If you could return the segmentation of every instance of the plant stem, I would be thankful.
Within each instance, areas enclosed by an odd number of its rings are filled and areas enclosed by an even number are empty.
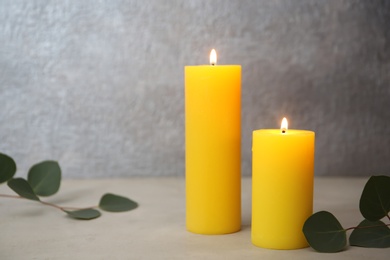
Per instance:
[[[0,197],[12,198],[21,199],[25,199],[22,197],[14,195],[0,194]]]
[[[344,230],[345,231],[351,230],[354,229],[359,229],[372,228],[386,226],[390,226],[390,224],[386,224],[382,225],[375,225],[371,226],[357,227],[359,226],[355,227],[351,227]]]
[[[67,209],[79,210],[86,209],[90,209],[99,207],[97,206],[83,208],[71,207],[62,207],[55,204],[43,201],[42,202],[41,200],[36,202],[40,202],[42,204],[56,208],[62,211],[65,211]],[[29,200],[23,197],[14,195],[0,194],[0,197],[11,198],[20,199],[24,199]]]
[[[41,203],[45,205],[46,205],[59,209],[63,211],[64,209],[64,208],[54,204],[48,202],[40,201],[39,202]]]

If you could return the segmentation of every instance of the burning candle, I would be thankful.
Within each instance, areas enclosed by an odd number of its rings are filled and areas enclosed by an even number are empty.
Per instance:
[[[210,55],[210,65],[192,66],[185,66],[185,129],[186,191],[186,226],[189,231],[201,234],[224,234],[239,231],[241,226],[241,175],[240,171],[241,145],[241,128],[240,124],[241,110],[241,65],[217,65],[216,53],[214,49]]]
[[[313,195],[314,156],[315,132],[303,130],[290,130],[286,119],[284,118],[280,129],[264,129],[253,131],[252,162],[252,241],[255,246],[274,249],[295,249],[309,246],[301,229],[305,221],[312,213]]]

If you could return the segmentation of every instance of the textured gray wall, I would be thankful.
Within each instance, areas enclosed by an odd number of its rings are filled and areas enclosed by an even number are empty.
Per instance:
[[[2,0],[0,4],[0,150],[16,158],[22,176],[32,164],[45,159],[54,159],[60,162],[65,177],[95,177],[169,175],[183,176],[184,172],[184,139],[183,66],[207,63],[210,49],[217,48],[220,64],[243,64],[242,101],[242,166],[244,175],[251,175],[251,134],[254,129],[279,127],[281,117],[288,116],[292,128],[316,130],[316,175],[355,175],[390,174],[390,1],[242,1],[198,1],[27,1]]]

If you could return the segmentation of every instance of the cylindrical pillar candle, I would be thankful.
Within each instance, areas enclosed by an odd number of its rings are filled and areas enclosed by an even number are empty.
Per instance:
[[[239,231],[241,226],[241,177],[240,168],[241,146],[240,142],[241,130],[240,124],[241,112],[241,65],[232,65],[216,66],[216,55],[214,60],[209,59],[212,65],[190,66],[185,66],[185,125],[186,207],[186,226],[188,231],[200,234],[225,234]]]
[[[252,164],[252,243],[257,246],[265,248],[276,249],[296,249],[308,246],[302,230],[305,221],[312,214],[313,196],[314,157],[315,133],[311,131],[299,130],[287,130],[287,124],[280,129],[264,129],[253,131]]]

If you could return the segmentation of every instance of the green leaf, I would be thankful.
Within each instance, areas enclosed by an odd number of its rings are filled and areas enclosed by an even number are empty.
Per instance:
[[[7,155],[0,153],[0,183],[3,183],[7,181],[13,177],[16,172],[16,164],[12,158]]]
[[[361,196],[359,205],[361,213],[365,219],[372,221],[376,221],[381,219],[389,213],[390,209],[390,176],[372,176],[367,182],[364,188]]]
[[[20,178],[16,178],[8,181],[7,184],[9,187],[19,195],[24,198],[37,201],[41,201],[40,200],[34,192],[32,188],[28,182],[24,179]]]
[[[342,250],[346,247],[347,243],[346,231],[341,225],[334,215],[326,211],[321,211],[314,214],[307,219],[304,224],[303,228],[303,232],[308,242],[312,248],[320,252],[337,252]]]
[[[137,203],[125,197],[120,196],[108,193],[104,195],[103,195],[99,203],[99,207],[103,210],[113,212],[119,212],[128,211],[134,209],[138,207]]]
[[[98,210],[92,209],[83,209],[79,210],[72,211],[62,210],[67,213],[70,217],[77,219],[85,220],[89,220],[97,218],[101,216],[101,214]]]
[[[61,171],[60,167],[58,163],[54,161],[43,161],[43,162],[36,164],[29,169],[28,177],[28,181],[37,195],[44,196],[49,196],[55,194],[59,190],[61,179]]]
[[[363,247],[376,248],[385,248],[390,247],[390,230],[388,226],[384,223],[380,221],[376,221],[372,222],[368,220],[363,220],[358,226],[358,227],[353,230],[349,239],[350,245]]]

